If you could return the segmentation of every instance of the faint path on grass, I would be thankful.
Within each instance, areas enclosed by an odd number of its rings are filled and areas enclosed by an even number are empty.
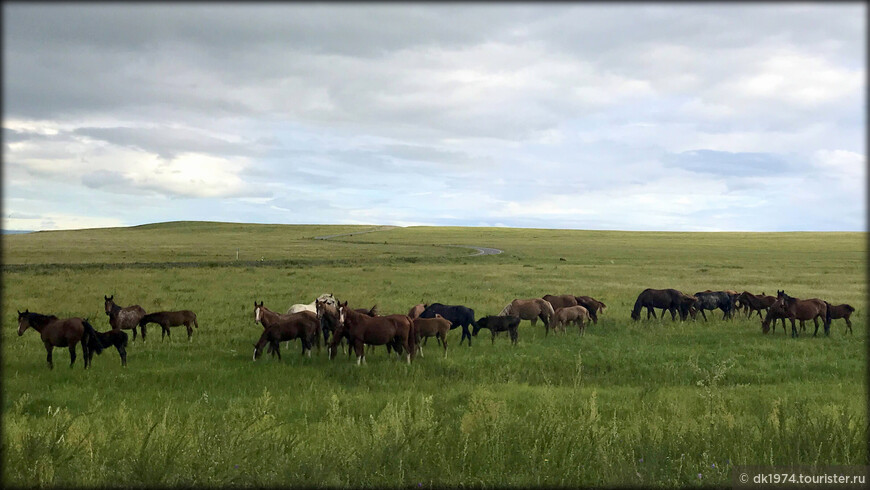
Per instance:
[[[337,237],[358,235],[358,234],[389,230],[397,228],[399,226],[385,226],[376,228],[354,232],[321,236],[314,237],[315,240],[326,240]],[[493,255],[501,254],[504,251],[494,248],[466,245],[444,245],[442,246],[468,248],[478,251],[468,256]]]

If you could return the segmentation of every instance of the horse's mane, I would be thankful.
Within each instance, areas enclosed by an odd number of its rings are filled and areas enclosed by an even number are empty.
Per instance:
[[[50,321],[59,319],[54,315],[45,315],[33,312],[29,312],[24,315],[27,317],[29,323],[38,325],[42,325]]]
[[[512,308],[513,303],[509,303],[497,316],[505,316],[510,315],[511,311],[511,306]]]

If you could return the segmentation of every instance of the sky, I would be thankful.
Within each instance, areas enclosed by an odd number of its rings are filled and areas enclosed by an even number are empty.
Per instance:
[[[866,4],[658,4],[654,3],[562,4],[40,4],[3,2],[2,227],[8,230],[42,230],[124,226],[179,220],[297,224],[355,224],[524,227],[611,230],[710,231],[866,231]]]

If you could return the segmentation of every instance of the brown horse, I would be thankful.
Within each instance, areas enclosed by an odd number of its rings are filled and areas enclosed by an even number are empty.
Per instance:
[[[663,289],[661,290],[648,288],[641,292],[638,297],[631,313],[631,318],[636,321],[640,319],[640,313],[643,307],[647,309],[647,321],[651,316],[657,319],[654,308],[661,308],[670,312],[672,316],[672,321],[675,321],[677,311],[679,311],[681,321],[685,321],[689,313],[690,308],[697,302],[696,298],[674,289]],[[664,316],[664,310],[661,315]]]
[[[447,341],[446,337],[447,333],[450,329],[452,322],[446,319],[437,313],[434,318],[412,318],[416,334],[415,341],[421,357],[424,357],[422,347],[420,343],[421,338],[436,337],[442,343],[444,350],[444,357],[447,358]]]
[[[421,303],[412,307],[409,311],[408,316],[413,319],[417,318],[429,305],[428,303]]]
[[[192,341],[193,326],[198,327],[197,317],[195,313],[189,310],[182,310],[180,311],[165,311],[147,314],[140,320],[139,325],[142,329],[143,333],[143,340],[146,325],[150,323],[155,323],[161,326],[162,330],[161,340],[170,335],[170,327],[180,326],[182,325],[186,327],[188,335],[188,340]]]
[[[138,305],[134,305],[126,307],[121,307],[115,304],[113,300],[114,295],[108,297],[104,296],[104,302],[106,315],[109,316],[109,322],[112,329],[132,329],[133,333],[133,341],[135,341],[137,333],[137,327],[141,319],[146,313],[144,309]],[[144,343],[146,336],[145,328],[142,326],[142,339]]]
[[[816,298],[802,300],[789,296],[783,291],[777,291],[777,299],[771,309],[779,307],[784,311],[791,323],[792,329],[792,337],[797,337],[798,333],[795,324],[796,318],[800,323],[801,329],[805,330],[805,321],[809,320],[813,320],[815,326],[815,330],[813,336],[817,335],[819,325],[817,319],[822,318],[825,334],[829,336],[830,322],[831,319],[827,302]]]
[[[848,304],[841,304],[839,305],[829,305],[828,309],[829,309],[831,319],[844,319],[848,327],[850,334],[853,334],[852,325],[850,319],[851,314],[855,311],[855,308]]]
[[[560,308],[555,311],[551,325],[555,332],[560,326],[563,333],[566,331],[565,327],[568,323],[572,323],[578,326],[581,335],[584,333],[586,324],[591,318],[587,309],[582,306],[578,305],[568,307]]]
[[[365,362],[365,345],[391,345],[400,356],[403,347],[407,355],[407,361],[409,365],[416,349],[416,333],[413,322],[407,315],[392,315],[372,317],[359,313],[348,307],[346,302],[339,304],[339,323],[329,347],[329,355],[331,360],[335,356],[338,339],[347,337],[349,345],[353,346],[358,359],[358,365]]]
[[[265,334],[260,338],[261,343],[255,344],[255,351],[254,360],[258,359],[257,344],[261,350],[268,342],[270,346],[270,352],[275,355],[272,339],[281,338],[275,342],[300,339],[302,343],[302,354],[311,356],[311,346],[316,341],[319,350],[321,345],[320,338],[321,333],[320,326],[316,313],[306,310],[295,313],[283,315],[276,313],[265,307],[262,300],[258,305],[255,300],[255,322],[263,324]],[[265,331],[275,327],[279,328],[267,336]],[[278,355],[280,360],[280,351]]]
[[[755,295],[746,291],[744,291],[737,296],[737,300],[747,313],[747,318],[751,318],[753,312],[757,312],[760,319],[762,317],[761,310],[768,310],[776,300],[776,297],[772,296],[766,296],[763,291],[760,295]]]
[[[86,369],[89,364],[89,356],[91,345],[98,353],[102,351],[102,346],[98,339],[92,342],[91,338],[98,335],[88,321],[80,318],[74,318],[60,319],[53,315],[46,315],[30,312],[26,309],[23,313],[18,310],[18,335],[21,336],[30,327],[40,333],[41,338],[47,352],[47,361],[50,369],[53,369],[52,352],[54,347],[68,347],[71,359],[70,368],[74,364],[76,357],[76,345],[81,341]]]
[[[596,299],[589,296],[576,296],[577,305],[582,306],[587,309],[589,315],[592,320],[593,324],[597,324],[598,314],[603,313],[606,308],[606,304]]]
[[[775,303],[766,309],[766,314],[762,321],[762,331],[765,335],[770,329],[770,323],[773,322],[772,327],[772,333],[775,334],[775,329],[777,320],[781,321],[783,333],[787,334],[786,324],[785,320],[789,317],[783,305],[779,303]]]
[[[545,334],[548,334],[549,330],[550,320],[555,312],[552,305],[547,301],[541,298],[535,298],[526,300],[516,299],[509,304],[500,312],[498,316],[514,316],[518,317],[522,320],[530,320],[532,325],[535,326],[539,317],[545,325]]]

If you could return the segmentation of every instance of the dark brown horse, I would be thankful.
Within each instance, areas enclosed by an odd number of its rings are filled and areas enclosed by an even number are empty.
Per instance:
[[[397,354],[401,356],[402,348],[407,354],[407,361],[409,365],[416,349],[416,333],[413,322],[407,315],[392,315],[372,317],[359,313],[348,307],[346,302],[339,304],[339,324],[329,345],[329,353],[330,359],[334,358],[339,338],[347,338],[349,345],[353,347],[358,359],[358,365],[365,362],[365,345],[391,345]]]
[[[107,349],[111,346],[114,346],[118,352],[122,362],[122,366],[126,367],[126,349],[128,342],[128,334],[119,329],[114,329],[104,332],[96,332],[96,336],[91,336],[88,343],[89,350],[86,356],[89,365],[92,365],[93,356],[95,352],[101,354],[102,349]],[[97,343],[100,344],[98,349]]]
[[[577,304],[587,309],[589,315],[592,320],[593,324],[597,324],[598,314],[603,313],[606,308],[606,304],[596,299],[589,296],[576,296]]]
[[[452,322],[446,319],[437,313],[434,318],[413,318],[412,320],[416,334],[415,339],[421,358],[424,357],[422,347],[420,343],[421,338],[436,337],[444,347],[444,357],[447,358],[447,341],[446,337],[447,333],[450,329]]]
[[[132,329],[133,333],[133,341],[135,341],[140,320],[146,313],[144,309],[138,305],[134,305],[126,307],[120,307],[113,302],[113,295],[108,297],[104,296],[106,316],[109,316],[109,322],[112,329]],[[142,339],[144,343],[146,336],[145,328],[142,326]]]
[[[89,364],[89,355],[91,344],[99,353],[102,349],[102,344],[97,340],[91,343],[91,337],[96,337],[97,333],[87,320],[75,318],[60,319],[53,315],[46,315],[30,312],[26,309],[23,313],[18,310],[18,335],[21,336],[30,327],[40,333],[41,338],[47,352],[47,361],[50,369],[53,369],[52,352],[54,347],[68,347],[70,354],[70,368],[74,364],[76,357],[76,345],[81,341],[86,369]]]
[[[787,334],[786,324],[785,321],[788,317],[788,313],[786,312],[783,304],[774,302],[770,307],[765,310],[766,312],[765,316],[762,321],[762,331],[765,335],[770,330],[772,321],[772,333],[775,334],[775,329],[777,320],[781,321],[783,333]]]
[[[831,317],[829,312],[828,303],[822,300],[815,298],[802,300],[789,296],[783,291],[777,291],[777,301],[771,307],[771,309],[780,308],[784,311],[791,323],[792,329],[792,337],[797,337],[798,333],[795,324],[795,320],[799,321],[802,330],[805,330],[805,321],[812,319],[815,325],[815,330],[813,336],[817,335],[819,325],[817,319],[822,318],[825,335],[829,335]],[[761,327],[765,328],[764,323]]]
[[[829,305],[829,309],[830,315],[831,320],[838,319],[844,319],[848,327],[850,334],[853,334],[852,325],[850,319],[851,314],[855,311],[855,308],[848,304],[842,304],[838,305]]]
[[[170,335],[170,327],[180,326],[182,325],[186,327],[188,335],[188,340],[192,342],[192,335],[194,327],[198,328],[197,317],[195,313],[189,310],[182,310],[178,311],[165,311],[147,314],[139,321],[139,325],[142,329],[143,333],[143,340],[146,325],[150,323],[155,323],[161,326],[162,330],[161,340]]]
[[[255,346],[253,358],[255,362],[260,356],[263,348],[268,345],[273,356],[277,355],[280,361],[280,342],[300,339],[302,346],[302,356],[307,353],[310,358],[312,345],[316,341],[319,349],[320,345],[320,324],[315,313],[306,310],[296,313],[285,315],[281,315],[270,310],[264,306],[262,301],[258,306],[255,301],[255,321],[261,323],[264,327],[264,331]]]
[[[545,334],[548,334],[550,321],[555,312],[553,306],[547,301],[541,298],[534,298],[526,300],[515,299],[502,310],[498,316],[513,316],[518,317],[522,320],[529,320],[534,327],[540,317],[545,326]]]
[[[650,315],[657,319],[654,308],[659,308],[669,311],[674,322],[678,311],[682,321],[686,320],[690,309],[697,301],[695,297],[686,294],[674,289],[664,289],[660,290],[648,288],[641,292],[638,297],[631,313],[631,318],[636,321],[640,319],[640,313],[643,307],[647,309],[647,318],[649,321]],[[664,310],[661,315],[664,316]]]
[[[763,291],[760,295],[755,295],[746,291],[744,291],[737,296],[737,300],[747,313],[747,318],[751,318],[753,312],[757,312],[760,319],[762,317],[761,310],[768,310],[772,304],[776,301],[776,297],[772,296],[766,296]]]

